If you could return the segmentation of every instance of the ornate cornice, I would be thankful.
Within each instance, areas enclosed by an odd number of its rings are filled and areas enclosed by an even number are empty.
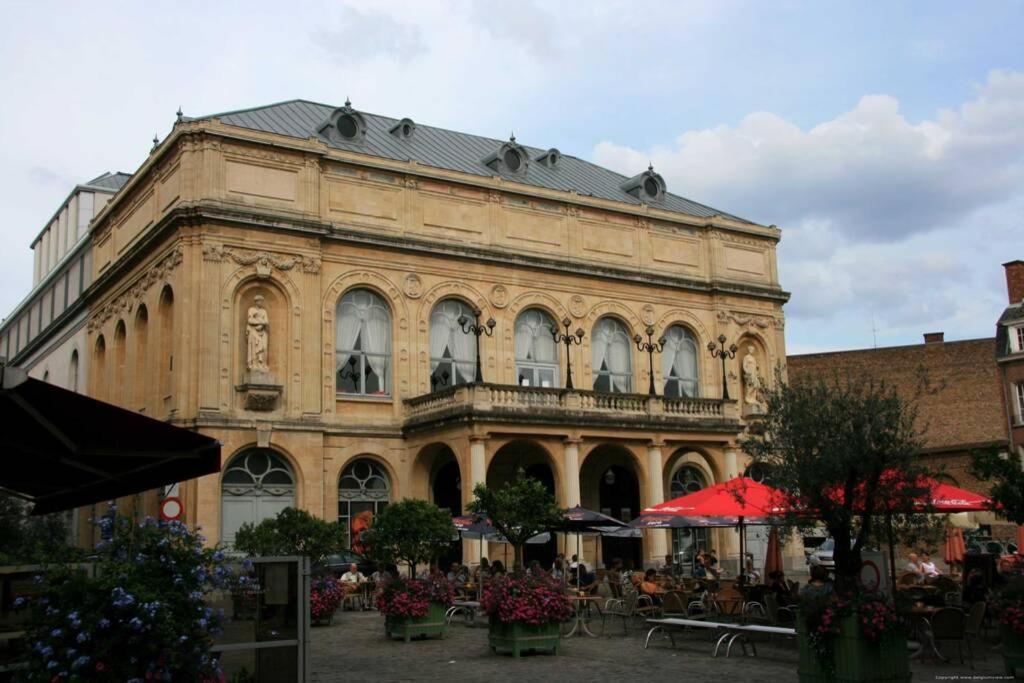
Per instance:
[[[305,273],[315,274],[320,272],[321,262],[319,258],[303,255],[292,255],[273,252],[237,249],[218,244],[208,243],[203,245],[203,255],[204,261],[213,262],[222,262],[228,259],[241,266],[255,266],[258,274],[268,275],[273,268],[282,271],[289,271],[298,266]]]
[[[159,260],[132,283],[125,292],[97,310],[90,318],[87,325],[88,332],[92,332],[100,327],[108,320],[116,315],[131,312],[148,290],[155,284],[165,280],[168,276],[183,260],[183,251],[180,245],[174,247],[169,253]]]

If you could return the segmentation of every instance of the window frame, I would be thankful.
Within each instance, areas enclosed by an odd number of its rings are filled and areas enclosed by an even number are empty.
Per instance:
[[[674,329],[682,330],[683,342],[689,340],[693,347],[694,365],[696,373],[691,379],[676,375],[664,374],[663,379],[663,395],[667,398],[699,398],[701,394],[700,387],[700,356],[699,351],[700,347],[697,337],[693,331],[683,324],[674,324],[667,329],[664,336],[668,338],[670,332]],[[692,395],[684,392],[683,387],[692,381],[693,391]],[[673,386],[678,393],[670,394],[668,389]],[[674,363],[671,367],[675,368]]]
[[[514,327],[513,340],[516,380],[517,385],[524,386],[547,388],[556,388],[560,386],[560,367],[558,357],[558,348],[550,332],[558,329],[554,320],[547,312],[538,308],[528,308],[517,316]],[[528,325],[524,320],[529,314],[537,314],[541,319],[541,325],[548,327],[550,341],[554,347],[554,360],[550,362],[540,361],[520,357],[519,349],[517,345],[517,333],[521,325]],[[540,373],[551,373],[550,383],[548,387],[543,387],[543,379],[539,379]],[[530,382],[527,386],[522,383],[525,378]],[[535,340],[537,335],[532,335]]]
[[[335,343],[335,361],[336,367],[334,375],[336,397],[351,397],[391,399],[393,394],[394,355],[392,351],[393,317],[391,310],[383,296],[368,288],[356,287],[348,291],[339,298],[336,308]],[[385,313],[387,322],[386,346],[385,351],[367,351],[362,348],[366,345],[363,339],[364,329],[360,329],[351,349],[341,349],[339,339],[343,315],[342,308],[358,294],[365,294],[371,297],[370,310],[377,308]],[[356,387],[355,391],[343,390],[340,375],[346,368],[339,366],[338,360],[343,355],[349,357],[343,365],[351,367],[358,364],[358,376],[352,379]],[[366,390],[368,370],[379,377],[379,391],[370,393]],[[367,362],[367,358],[378,358],[383,360],[383,377],[372,368],[372,364]],[[350,363],[353,358],[358,359],[356,364]]]
[[[632,340],[629,335],[629,328],[620,320],[611,316],[604,316],[594,323],[591,342],[592,382],[593,390],[600,393],[623,394],[629,394],[634,392]],[[609,370],[603,370],[594,363],[593,352],[593,340],[596,336],[597,328],[606,321],[613,323],[625,338],[627,354],[627,370],[623,372],[616,372]],[[622,390],[616,389],[615,378],[626,378],[626,387]],[[607,381],[609,388],[598,388],[598,382]]]
[[[430,347],[429,341],[433,328],[435,315],[440,307],[449,303],[454,303],[462,307],[460,315],[464,315],[474,324],[479,324],[479,319],[474,313],[473,307],[461,299],[455,298],[447,298],[440,301],[432,308],[428,322],[428,344],[431,391],[441,390],[464,384],[470,384],[475,381],[476,349],[477,339],[470,339],[470,347],[473,352],[472,357],[467,359],[456,359],[453,354],[454,350],[446,344],[445,348],[446,355],[439,357],[434,356],[433,351]],[[441,378],[446,370],[449,375],[445,384],[435,384],[434,377]],[[466,365],[472,364],[473,368],[468,376],[459,368],[459,364]],[[473,335],[466,334],[467,339]]]

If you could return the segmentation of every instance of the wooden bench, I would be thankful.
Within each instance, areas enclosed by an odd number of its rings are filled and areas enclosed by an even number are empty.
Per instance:
[[[723,644],[726,644],[725,657],[730,657],[732,644],[738,641],[746,657],[746,642],[750,643],[753,656],[757,655],[755,642],[747,640],[747,636],[752,634],[771,635],[779,635],[789,637],[796,637],[796,629],[783,627],[759,625],[724,623],[705,620],[675,618],[647,619],[652,626],[647,635],[644,648],[647,649],[652,635],[659,630],[668,636],[674,648],[675,644],[672,629],[683,629],[688,628],[721,632],[716,639],[712,657],[717,657]]]

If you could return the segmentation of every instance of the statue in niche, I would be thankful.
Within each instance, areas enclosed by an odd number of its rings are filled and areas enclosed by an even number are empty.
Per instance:
[[[742,378],[744,390],[744,403],[761,409],[760,392],[762,388],[762,383],[756,358],[754,354],[754,346],[750,345],[747,348],[747,353],[744,357],[742,363]]]
[[[247,310],[247,326],[246,330],[247,346],[247,368],[252,371],[269,373],[268,353],[269,319],[267,312],[263,305],[265,298],[261,295],[256,295],[254,299],[254,305]]]

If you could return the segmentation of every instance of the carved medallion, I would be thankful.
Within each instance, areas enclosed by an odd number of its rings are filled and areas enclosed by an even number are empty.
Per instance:
[[[643,321],[646,325],[653,325],[655,321],[655,310],[653,306],[648,304],[642,308],[641,313],[641,317]]]
[[[404,280],[404,292],[406,296],[412,299],[417,299],[421,297],[423,293],[423,285],[422,281],[418,275],[411,273],[406,276]]]
[[[586,304],[582,296],[578,295],[574,295],[570,299],[568,307],[569,311],[573,317],[578,319],[583,317],[586,311]]]
[[[491,288],[490,297],[490,301],[495,308],[501,309],[507,307],[509,300],[509,294],[507,288],[500,284],[498,284]]]

